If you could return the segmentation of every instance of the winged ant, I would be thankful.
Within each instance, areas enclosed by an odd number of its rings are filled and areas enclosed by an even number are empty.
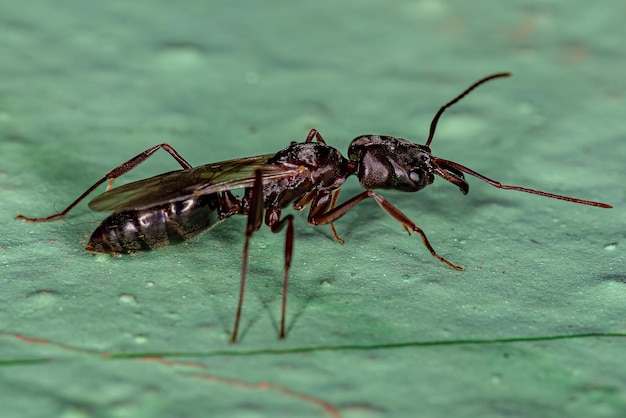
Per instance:
[[[470,188],[463,174],[473,176],[497,188],[518,191],[590,206],[612,208],[608,204],[575,198],[517,186],[504,185],[458,163],[433,156],[430,147],[440,117],[445,110],[460,100],[476,87],[493,79],[511,76],[506,72],[493,74],[477,81],[455,98],[441,107],[432,120],[427,140],[423,146],[401,138],[376,135],[363,135],[354,139],[349,146],[347,159],[336,149],[327,145],[317,130],[311,129],[304,142],[293,142],[279,153],[239,159],[193,167],[172,147],[166,143],[154,146],[111,170],[61,212],[47,217],[33,218],[20,215],[16,217],[32,222],[43,222],[63,217],[88,195],[104,182],[109,181],[106,191],[92,200],[88,206],[95,211],[113,211],[94,231],[86,247],[87,251],[120,254],[153,249],[190,238],[215,226],[225,219],[235,215],[247,216],[238,304],[231,341],[236,344],[241,317],[248,266],[250,238],[264,223],[275,233],[287,227],[286,236],[281,318],[279,336],[284,339],[288,281],[294,241],[294,217],[290,214],[282,216],[281,210],[290,205],[298,211],[310,206],[307,221],[312,226],[328,224],[336,241],[343,242],[336,232],[333,224],[360,202],[370,197],[409,233],[416,232],[432,256],[456,270],[462,270],[461,266],[454,264],[436,252],[419,226],[374,189],[392,189],[407,192],[417,192],[432,183],[436,175],[457,186],[464,195]],[[183,168],[111,189],[115,179],[135,168],[159,149],[164,149]],[[337,200],[342,183],[351,175],[356,175],[365,191],[338,205]],[[243,196],[239,198],[230,192],[235,189],[243,189]]]

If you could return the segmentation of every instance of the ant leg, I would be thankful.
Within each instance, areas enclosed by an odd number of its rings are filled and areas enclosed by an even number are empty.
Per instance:
[[[390,202],[380,195],[372,192],[374,198],[381,208],[404,227],[409,232],[411,230],[419,234],[424,245],[430,251],[431,255],[438,259],[452,268],[456,270],[463,270],[463,267],[456,265],[437,253],[431,245],[422,229],[415,225],[413,221]]]
[[[339,194],[340,188],[332,192],[324,192],[314,191],[316,194],[311,194],[308,198],[307,203],[311,202],[310,210],[306,221],[311,225],[318,225],[313,222],[318,216],[326,213],[335,208]],[[334,239],[338,242],[343,245],[346,241],[339,237],[334,226],[334,222],[328,222]]]
[[[329,210],[330,209],[331,210],[335,208],[339,196],[340,190],[341,189],[337,189],[337,190],[333,192]],[[343,245],[346,241],[339,237],[337,233],[333,222],[331,222],[330,225],[331,231],[335,240],[341,244]]]
[[[281,318],[279,338],[282,339],[285,337],[285,322],[286,312],[287,296],[289,276],[289,271],[291,263],[293,249],[294,231],[293,221],[294,219],[293,215],[289,214],[279,221],[270,225],[272,233],[280,232],[284,227],[286,223],[287,226],[285,248],[285,253],[283,288],[281,310]]]
[[[264,207],[263,204],[263,193],[262,174],[261,170],[256,170],[255,175],[255,180],[253,186],[248,210],[248,214],[245,237],[241,275],[239,298],[234,327],[231,338],[231,344],[236,343],[244,298],[245,285],[248,267],[249,249],[249,243],[252,236],[260,227],[262,223]]]
[[[247,275],[249,254],[249,243],[252,236],[260,227],[262,223],[264,209],[263,194],[262,171],[256,169],[255,176],[255,181],[253,185],[248,212],[248,216],[243,254],[243,258],[239,297],[237,310],[233,332],[231,338],[231,343],[236,343],[237,339],[245,291],[245,284]],[[266,218],[272,232],[275,233],[279,232],[287,225],[285,249],[284,276],[281,315],[280,331],[279,338],[283,339],[285,336],[285,323],[289,272],[293,251],[294,230],[293,221],[293,215],[288,215],[279,221],[280,211],[270,211]]]
[[[429,242],[423,230],[414,224],[414,222],[386,199],[371,190],[366,190],[340,205],[326,212],[313,216],[308,219],[309,223],[313,225],[327,224],[336,221],[360,202],[368,198],[373,197],[381,208],[389,215],[402,225],[409,233],[412,231],[419,234],[425,247],[428,249],[432,256],[456,270],[464,270],[461,266],[456,265],[437,253]]]
[[[306,221],[311,225],[315,226],[325,224],[333,223],[344,215],[360,202],[373,196],[374,192],[370,190],[366,190],[340,205],[329,210],[322,209],[318,211],[316,207],[312,205],[311,211]]]
[[[323,138],[319,132],[315,129],[311,129],[307,135],[305,141],[306,142],[312,142],[313,138],[315,138],[319,143],[326,144]]]
[[[167,152],[180,164],[183,169],[193,168],[172,146],[166,143],[162,143],[146,150],[136,156],[116,167],[95,183],[90,187],[72,203],[62,211],[53,215],[45,217],[37,217],[33,218],[18,214],[16,218],[31,222],[44,222],[63,217],[87,196],[103,183],[108,180],[107,192],[110,189],[115,179],[130,171],[148,158],[160,148]]]

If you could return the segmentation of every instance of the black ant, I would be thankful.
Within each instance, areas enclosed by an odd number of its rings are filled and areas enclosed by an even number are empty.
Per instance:
[[[335,241],[344,242],[336,233],[334,223],[360,202],[372,197],[384,211],[403,226],[408,233],[417,232],[432,255],[455,270],[462,270],[461,266],[454,264],[436,252],[421,229],[407,216],[373,189],[392,189],[407,192],[416,192],[431,184],[436,174],[458,187],[464,195],[470,190],[463,173],[476,177],[496,188],[514,190],[591,206],[611,208],[608,204],[575,198],[517,186],[504,185],[460,164],[431,155],[430,147],[439,119],[443,112],[478,86],[495,78],[508,77],[511,73],[497,73],[477,81],[455,98],[440,108],[431,122],[429,136],[424,146],[391,136],[365,135],[355,138],[348,148],[348,160],[336,149],[327,145],[317,130],[311,129],[304,142],[291,144],[277,153],[239,159],[193,167],[172,147],[166,143],[152,147],[110,171],[61,212],[47,217],[32,218],[21,215],[16,217],[33,222],[48,221],[63,217],[101,184],[109,180],[107,190],[88,204],[94,211],[114,211],[94,231],[86,247],[87,251],[120,254],[153,249],[191,238],[233,215],[246,215],[247,219],[238,305],[231,342],[237,341],[247,275],[250,239],[264,222],[276,233],[287,227],[281,317],[279,337],[285,338],[286,299],[294,236],[293,215],[281,216],[281,210],[291,204],[294,209],[301,210],[310,205],[307,221],[310,225],[329,224]],[[181,165],[182,170],[173,171],[111,189],[114,180],[137,166],[159,149],[165,150]],[[337,200],[342,183],[351,175],[356,175],[365,191],[337,206]],[[243,197],[239,198],[230,192],[235,189],[243,189]]]

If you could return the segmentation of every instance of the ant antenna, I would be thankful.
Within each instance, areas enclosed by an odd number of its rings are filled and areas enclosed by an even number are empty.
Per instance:
[[[436,167],[435,173],[459,187],[464,194],[467,194],[468,188],[467,184],[455,174],[455,170],[459,172],[465,173],[475,177],[499,189],[513,190],[538,195],[545,197],[591,206],[606,208],[613,208],[609,204],[570,197],[519,186],[505,185],[498,181],[489,178],[467,167],[455,162],[434,157],[433,161]]]
[[[455,98],[441,107],[433,119],[430,126],[430,131],[428,139],[424,145],[428,148],[433,138],[437,124],[440,117],[445,110],[460,100],[470,92],[477,87],[482,84],[493,79],[503,77],[507,77],[511,76],[511,72],[503,72],[490,75],[478,81],[473,84],[459,95]]]

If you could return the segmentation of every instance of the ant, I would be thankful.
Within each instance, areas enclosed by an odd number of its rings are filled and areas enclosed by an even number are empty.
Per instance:
[[[333,223],[362,201],[371,198],[409,233],[416,232],[432,256],[456,270],[463,270],[436,252],[419,226],[374,189],[392,189],[407,192],[416,192],[433,183],[436,175],[457,186],[464,195],[470,190],[464,172],[500,189],[513,190],[595,207],[612,208],[608,204],[575,198],[522,187],[502,184],[458,163],[433,156],[430,147],[439,119],[443,112],[478,86],[496,78],[509,77],[511,73],[503,72],[480,79],[452,100],[441,107],[431,122],[429,135],[424,145],[389,136],[363,135],[354,139],[349,146],[347,159],[336,149],[327,145],[319,132],[312,128],[302,143],[293,142],[278,153],[238,159],[192,167],[173,147],[166,143],[154,146],[116,167],[95,183],[60,213],[45,217],[35,218],[17,215],[21,219],[32,222],[43,222],[63,217],[88,195],[104,182],[109,181],[106,191],[92,200],[88,206],[95,211],[113,211],[94,231],[86,247],[87,251],[121,254],[153,249],[188,239],[215,226],[233,215],[247,215],[239,295],[231,343],[236,343],[241,317],[248,266],[250,240],[264,221],[275,234],[287,227],[279,338],[285,338],[285,324],[287,293],[294,238],[294,218],[292,214],[282,216],[281,210],[290,205],[298,211],[310,206],[307,221],[312,226],[328,224],[336,242],[344,242],[337,234]],[[115,179],[135,168],[160,149],[169,153],[183,168],[111,189]],[[339,191],[345,180],[355,174],[365,191],[337,206]],[[239,198],[230,192],[235,189],[243,189],[243,197]]]

